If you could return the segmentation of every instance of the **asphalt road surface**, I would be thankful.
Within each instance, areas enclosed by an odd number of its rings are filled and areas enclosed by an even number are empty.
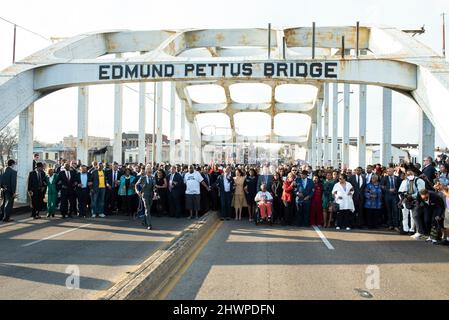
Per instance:
[[[107,289],[136,269],[138,265],[159,248],[165,245],[183,230],[191,222],[186,219],[162,218],[153,218],[154,230],[148,231],[138,221],[122,216],[92,219],[67,219],[53,218],[52,222],[47,219],[31,220],[27,214],[13,217],[16,221],[11,224],[0,224],[0,299],[95,299],[103,290]],[[80,274],[79,289],[68,289],[77,285],[74,275]]]
[[[222,221],[203,248],[199,249],[192,263],[185,267],[184,273],[174,280],[159,298],[164,299],[260,299],[264,300],[279,299],[449,299],[449,247],[437,246],[386,231],[373,231],[355,230],[347,232],[330,229],[321,230],[322,238],[319,230],[276,226],[256,226],[245,221]]]

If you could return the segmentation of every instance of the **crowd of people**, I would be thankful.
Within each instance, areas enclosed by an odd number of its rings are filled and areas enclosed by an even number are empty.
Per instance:
[[[93,163],[89,166],[76,161],[60,160],[58,165],[53,168],[48,168],[36,158],[28,178],[28,192],[33,219],[41,219],[40,214],[45,211],[47,218],[53,218],[58,211],[63,218],[82,217],[103,218],[120,212],[131,217],[142,217],[142,225],[152,230],[151,216],[160,216],[196,218],[210,210],[218,211],[222,220],[230,220],[267,221],[273,224],[304,227],[317,226],[349,231],[353,228],[382,228],[418,239],[425,239],[435,244],[447,245],[449,241],[449,159],[440,157],[434,161],[431,157],[426,157],[422,167],[418,164],[389,165],[385,167],[379,164],[353,169],[313,168],[309,165],[280,164],[276,166],[268,164],[258,165],[197,165],[143,164]],[[4,222],[12,221],[10,216],[16,192],[17,173],[14,160],[8,160],[8,167],[1,176],[2,198],[1,217]]]

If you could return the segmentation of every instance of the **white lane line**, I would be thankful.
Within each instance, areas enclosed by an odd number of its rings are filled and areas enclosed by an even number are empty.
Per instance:
[[[323,242],[329,250],[335,250],[335,249],[329,241],[317,226],[313,226],[314,229],[320,237]]]
[[[65,234],[75,231],[84,227],[86,227],[92,225],[92,223],[88,224],[85,224],[79,227],[67,230],[63,232],[46,237],[39,240],[34,241],[26,244],[22,245],[22,247],[28,247],[41,242],[58,237]]]

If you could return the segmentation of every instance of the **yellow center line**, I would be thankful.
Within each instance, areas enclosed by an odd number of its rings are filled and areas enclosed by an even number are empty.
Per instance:
[[[212,238],[221,225],[222,225],[223,221],[218,220],[202,238],[197,241],[197,243],[192,250],[185,255],[188,257],[186,260],[181,260],[176,267],[173,268],[172,275],[162,289],[157,294],[154,299],[157,300],[165,300],[169,294],[174,288],[181,279],[185,273],[196,259],[197,257],[207,244]]]

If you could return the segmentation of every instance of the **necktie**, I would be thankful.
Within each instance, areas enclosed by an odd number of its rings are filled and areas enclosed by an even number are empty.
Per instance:
[[[409,181],[409,184],[410,194],[413,194],[414,192],[414,188],[413,187],[414,181]]]
[[[357,177],[357,184],[360,188],[360,179],[358,174]]]
[[[113,175],[113,182],[112,187],[115,187],[116,183],[116,173],[114,170]]]
[[[390,188],[393,189],[394,188],[394,184],[393,177],[390,177]]]
[[[40,173],[39,172],[35,172],[37,173],[38,183],[39,188],[42,186],[41,181]]]
[[[67,178],[70,182],[70,171],[66,171],[67,175]]]

